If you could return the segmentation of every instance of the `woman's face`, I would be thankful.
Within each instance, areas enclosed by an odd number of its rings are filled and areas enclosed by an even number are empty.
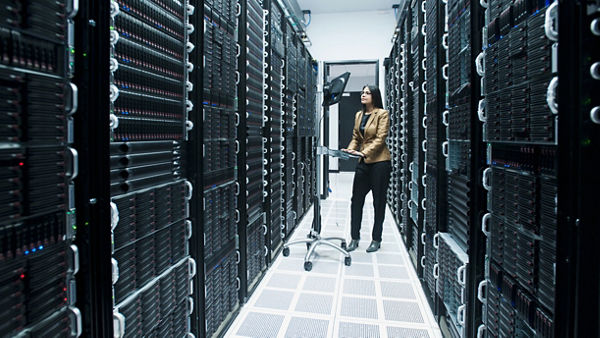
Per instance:
[[[365,105],[370,104],[372,104],[372,96],[369,88],[368,87],[364,87],[361,94],[361,104]]]

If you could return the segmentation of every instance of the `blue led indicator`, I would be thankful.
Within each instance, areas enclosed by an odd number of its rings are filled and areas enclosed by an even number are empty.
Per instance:
[[[27,255],[30,253],[27,249],[24,254]]]
[[[39,250],[43,250],[44,248],[43,244],[42,246],[41,244],[38,248]]]

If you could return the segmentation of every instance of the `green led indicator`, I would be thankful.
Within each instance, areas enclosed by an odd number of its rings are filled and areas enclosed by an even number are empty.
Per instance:
[[[583,105],[587,106],[591,104],[591,98],[589,97],[585,99],[584,98]]]
[[[587,146],[591,145],[591,139],[587,138],[582,141],[582,145]]]
[[[75,53],[75,49],[73,48],[71,48],[71,53],[74,54]]]
[[[87,53],[85,53],[81,54],[85,57],[87,57]]]

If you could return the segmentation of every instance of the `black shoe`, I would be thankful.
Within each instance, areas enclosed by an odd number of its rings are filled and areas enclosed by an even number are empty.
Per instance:
[[[349,245],[346,250],[348,252],[354,251],[358,246],[359,242],[359,240],[351,240],[351,241]]]
[[[368,253],[377,251],[380,248],[381,244],[381,243],[377,241],[372,241],[369,247],[367,248],[366,252],[368,252]]]

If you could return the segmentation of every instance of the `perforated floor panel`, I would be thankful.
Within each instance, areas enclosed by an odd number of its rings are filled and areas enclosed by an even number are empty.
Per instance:
[[[313,267],[309,273],[304,270],[303,259],[306,252],[305,244],[290,247],[290,257],[278,256],[254,292],[244,305],[224,337],[238,338],[246,337],[267,338],[291,337],[364,338],[376,337],[389,338],[442,338],[441,334],[433,316],[391,213],[387,209],[384,224],[382,248],[376,253],[365,253],[370,242],[373,214],[372,196],[369,192],[365,202],[359,249],[351,252],[352,266],[345,266],[343,256],[333,249],[323,246],[317,248],[317,254],[312,260]],[[322,204],[323,236],[344,236],[350,243],[350,199],[353,174],[342,173],[329,176],[333,192]],[[310,230],[313,213],[310,209],[295,230],[290,240],[304,239]]]

